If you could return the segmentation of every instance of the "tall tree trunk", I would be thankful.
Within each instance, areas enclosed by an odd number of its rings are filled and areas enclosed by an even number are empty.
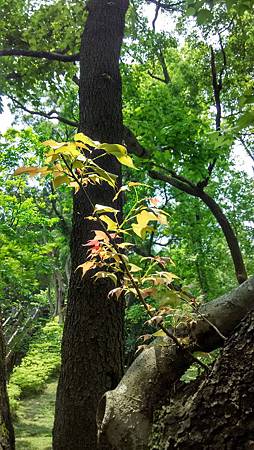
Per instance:
[[[76,269],[86,258],[85,242],[93,236],[92,231],[100,226],[84,218],[92,213],[91,203],[97,203],[116,206],[121,212],[121,198],[117,204],[113,202],[114,192],[106,186],[89,187],[86,191],[90,199],[81,191],[74,195],[73,226],[71,241],[72,270],[69,288],[67,312],[63,336],[62,353],[62,365],[57,394],[56,411],[53,438],[53,446],[55,450],[93,450],[97,448],[96,412],[98,401],[104,393],[117,385],[123,373],[123,303],[108,299],[108,293],[112,286],[110,281],[95,282],[88,275],[81,279],[80,274]],[[125,15],[128,5],[128,0],[92,0],[86,5],[89,13],[82,39],[80,62],[80,130],[94,139],[106,142],[122,143],[123,134],[121,92],[121,82],[119,68],[119,59],[124,30]],[[98,159],[104,168],[120,177],[120,167],[114,157]]]
[[[6,386],[6,375],[5,352],[4,337],[3,337],[1,317],[0,315],[0,450],[15,450],[15,443],[14,432],[11,420],[10,412],[9,407],[9,403]]]
[[[55,293],[55,305],[54,316],[59,316],[59,323],[63,323],[64,319],[63,313],[64,303],[64,284],[62,275],[60,271],[56,270],[53,276],[54,277]]]

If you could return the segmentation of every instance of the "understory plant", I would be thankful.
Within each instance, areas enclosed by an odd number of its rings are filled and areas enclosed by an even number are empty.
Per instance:
[[[100,160],[108,154],[115,156],[122,165],[136,170],[132,158],[128,155],[125,147],[121,145],[95,142],[83,133],[77,133],[72,142],[58,142],[50,140],[43,143],[51,149],[46,153],[45,167],[21,167],[16,170],[15,175],[23,174],[48,176],[52,177],[55,188],[65,183],[74,189],[75,193],[81,189],[92,207],[93,214],[83,219],[94,221],[94,236],[84,244],[88,249],[86,260],[76,268],[82,277],[89,275],[96,281],[100,278],[110,278],[116,286],[109,293],[109,297],[114,301],[121,301],[122,297],[130,294],[136,298],[143,307],[148,319],[146,324],[158,327],[158,331],[140,337],[146,342],[158,338],[168,337],[179,347],[184,351],[184,342],[177,338],[174,332],[174,327],[177,323],[176,317],[187,320],[192,320],[197,310],[196,300],[190,293],[174,288],[174,282],[178,277],[167,268],[174,263],[169,257],[162,257],[158,255],[141,258],[139,265],[132,263],[132,251],[133,243],[130,238],[134,235],[144,241],[148,233],[154,232],[154,225],[161,227],[168,226],[167,214],[157,206],[161,202],[156,198],[147,197],[140,199],[138,195],[138,188],[145,185],[138,182],[132,181],[117,189],[117,177],[103,169],[100,165]],[[118,217],[119,210],[105,205],[93,204],[86,189],[88,185],[93,185],[105,183],[115,191],[114,201],[125,192],[134,189],[135,193],[135,201],[122,221]],[[178,304],[176,308],[172,308],[172,296]],[[193,357],[193,361],[203,366],[202,362]],[[155,305],[153,300],[159,298]]]
[[[18,408],[18,404],[19,400],[25,397],[39,393],[44,389],[48,380],[52,377],[57,375],[60,367],[60,350],[61,344],[62,328],[59,324],[57,318],[55,318],[42,327],[33,337],[26,355],[22,360],[21,364],[15,368],[10,377],[8,387],[8,391],[12,413],[14,415]]]

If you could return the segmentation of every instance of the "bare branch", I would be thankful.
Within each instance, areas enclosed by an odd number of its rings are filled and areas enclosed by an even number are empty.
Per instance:
[[[78,126],[78,122],[72,121],[61,116],[54,110],[53,110],[48,113],[46,113],[42,111],[35,111],[30,109],[26,107],[19,101],[16,98],[9,94],[7,94],[7,97],[11,99],[17,106],[26,112],[33,115],[37,115],[45,118],[51,120],[56,119],[61,122],[73,127],[77,128]]]
[[[162,81],[160,82],[166,83],[165,79],[162,78],[153,74],[151,71],[149,71],[147,72],[150,77],[159,81]]]
[[[164,56],[164,55],[161,49],[160,49],[158,53],[158,58],[161,65],[164,77],[164,82],[167,84],[169,84],[171,81],[170,77],[166,63]]]
[[[159,0],[156,6],[155,15],[155,16],[152,23],[153,30],[155,33],[155,26],[159,13],[161,5],[161,1]]]
[[[154,166],[169,173],[171,175],[176,179],[188,185],[194,189],[196,188],[195,184],[193,183],[185,177],[181,175],[178,175],[174,170],[166,168],[162,166],[155,164],[154,165]]]
[[[71,62],[78,61],[80,60],[80,56],[79,54],[67,55],[63,55],[65,54],[51,52],[43,51],[26,50],[20,49],[2,49],[4,50],[0,50],[0,57],[9,56],[18,56],[37,58],[44,58],[48,60],[52,60],[64,62]]]
[[[160,7],[165,10],[170,12],[179,11],[180,9],[184,4],[184,2],[183,1],[179,1],[175,3],[161,3],[160,0],[147,0],[147,3],[154,3],[157,7],[159,3],[160,5]]]
[[[149,152],[139,143],[137,139],[133,133],[128,127],[124,126],[123,132],[124,140],[124,144],[126,145],[128,152],[144,158],[149,156]]]
[[[163,174],[154,170],[149,170],[149,174],[153,179],[163,181],[170,184],[172,186],[184,192],[193,196],[198,197],[198,192],[196,188],[192,187],[188,184],[187,183],[175,178],[174,176],[171,176]]]

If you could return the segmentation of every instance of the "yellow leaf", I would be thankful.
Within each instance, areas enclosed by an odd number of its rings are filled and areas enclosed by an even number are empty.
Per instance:
[[[118,213],[119,211],[120,210],[115,210],[117,209],[111,207],[98,204],[96,204],[94,210],[96,212],[101,212]]]
[[[132,273],[138,272],[142,270],[143,269],[134,264],[131,263],[127,266],[129,266],[129,268]]]
[[[15,170],[14,175],[20,175],[26,173],[30,175],[31,176],[33,176],[37,174],[45,175],[50,172],[47,167],[27,167],[23,166],[25,167],[21,167]]]
[[[147,231],[147,226],[150,221],[154,221],[158,219],[157,218],[156,215],[152,212],[146,210],[142,210],[137,216],[137,222],[136,224],[132,224],[133,231],[140,237],[142,237],[144,236],[144,232]]]
[[[113,231],[117,231],[118,227],[117,223],[114,221],[109,217],[105,215],[101,215],[100,218],[103,222],[107,224],[107,230]]]
[[[166,215],[162,213],[158,213],[157,215],[156,213],[157,219],[161,225],[166,225],[168,224]]]
[[[103,150],[107,153],[111,154],[117,158],[120,163],[131,168],[137,169],[135,168],[132,158],[127,154],[127,149],[123,146],[119,144],[110,144],[104,143],[96,147]]]
[[[116,287],[117,283],[117,276],[115,274],[108,272],[100,271],[102,272],[97,272],[94,276],[95,280],[101,279],[101,278],[105,279],[106,278],[110,278],[114,283]]]
[[[69,187],[74,188],[75,192],[75,193],[79,191],[80,187],[80,185],[76,182],[70,182],[69,185]]]
[[[137,169],[134,164],[132,158],[128,155],[122,155],[124,156],[117,157],[118,161],[123,165],[128,166],[126,167],[132,168],[137,170]]]
[[[118,144],[114,144],[102,143],[96,148],[100,149],[104,150],[104,151],[117,157],[117,158],[120,156],[127,155],[127,149],[122,145]]]
[[[48,146],[55,150],[58,149],[63,146],[67,144],[66,142],[62,142],[60,143],[56,141],[52,140],[47,140],[42,143],[43,145]]]
[[[81,154],[79,150],[76,148],[76,144],[74,143],[68,143],[68,144],[63,146],[55,151],[56,154],[60,154],[67,155],[71,156],[75,158],[79,156]]]
[[[75,141],[79,141],[92,147],[96,147],[96,144],[98,144],[87,136],[82,133],[78,133],[74,135],[74,139]]]
[[[154,334],[153,332],[153,336],[158,337],[162,337],[166,336],[166,334],[163,330],[160,330],[156,331]]]
[[[60,175],[62,176],[58,176],[54,178],[53,183],[55,188],[56,188],[65,183],[68,184],[69,184],[71,179],[68,176],[64,175]]]
[[[92,261],[86,261],[86,262],[78,266],[76,270],[80,269],[78,268],[82,269],[82,277],[84,277],[85,273],[89,271],[90,270],[95,267],[96,263]]]

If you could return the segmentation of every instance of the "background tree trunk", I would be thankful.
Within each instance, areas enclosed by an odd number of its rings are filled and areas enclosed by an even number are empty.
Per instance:
[[[6,386],[6,375],[5,352],[4,337],[3,337],[1,317],[0,315],[0,450],[15,450],[15,443],[14,432],[11,420],[10,412],[9,407],[9,403]]]
[[[123,373],[123,303],[108,299],[108,293],[112,288],[112,283],[106,280],[94,283],[94,279],[86,275],[82,281],[80,274],[75,268],[86,259],[86,248],[84,244],[93,237],[92,230],[98,229],[99,225],[84,218],[92,213],[92,205],[97,203],[117,207],[121,212],[122,206],[121,199],[113,204],[114,191],[104,185],[86,188],[90,202],[81,190],[74,195],[73,226],[71,244],[72,268],[69,289],[67,312],[63,336],[62,353],[62,365],[57,395],[53,445],[55,450],[92,450],[97,448],[96,410],[99,399],[106,391],[116,387]],[[93,0],[88,2],[87,7],[89,14],[82,39],[80,59],[80,130],[94,139],[106,142],[121,143],[123,138],[121,82],[119,68],[119,59],[124,30],[125,15],[128,5],[128,0],[119,0],[112,2],[105,0]],[[105,169],[120,176],[120,166],[113,156],[98,160]]]

